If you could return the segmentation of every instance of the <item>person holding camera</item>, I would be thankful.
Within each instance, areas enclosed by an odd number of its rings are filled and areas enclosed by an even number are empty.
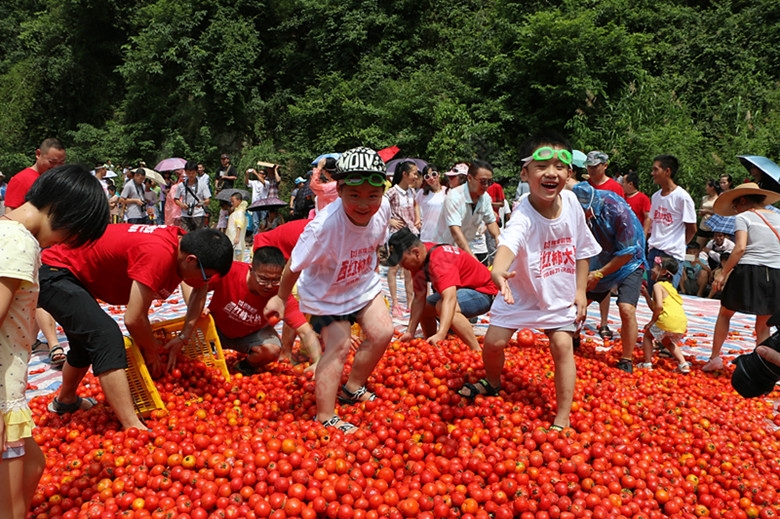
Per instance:
[[[175,203],[182,209],[181,220],[181,225],[188,233],[205,227],[205,207],[209,205],[211,194],[208,187],[198,181],[197,172],[197,162],[193,161],[188,161],[184,167],[186,179],[177,185],[173,195]]]
[[[125,183],[120,198],[120,203],[124,209],[125,218],[127,223],[136,224],[148,224],[149,220],[147,214],[144,182],[146,174],[142,168],[138,168],[133,172],[131,181]]]

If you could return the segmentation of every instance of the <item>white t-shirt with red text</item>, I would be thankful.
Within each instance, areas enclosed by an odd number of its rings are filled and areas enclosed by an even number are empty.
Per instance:
[[[381,292],[381,279],[376,269],[378,261],[376,251],[378,246],[384,244],[388,236],[388,228],[391,211],[389,203],[384,197],[380,208],[365,227],[354,225],[348,218],[343,208],[342,200],[338,198],[319,212],[315,218],[305,228],[291,254],[290,269],[294,272],[303,272],[298,282],[298,290],[301,311],[314,315],[345,315],[362,309]]]
[[[686,223],[696,223],[697,219],[694,202],[690,195],[682,187],[678,186],[666,196],[661,195],[661,189],[652,194],[650,216],[651,220],[650,235],[648,242],[648,248],[654,248],[664,252],[681,262],[685,260],[686,246]]]
[[[560,216],[554,219],[548,219],[538,213],[531,205],[528,197],[522,198],[512,213],[511,217],[500,238],[500,247],[508,247],[516,256],[508,271],[516,274],[508,281],[515,303],[509,306],[500,294],[496,296],[491,309],[491,325],[512,329],[524,328],[551,329],[571,325],[577,316],[574,301],[576,290],[576,260],[585,259],[597,255],[602,249],[588,228],[583,211],[575,195],[570,191],[561,191],[562,208]]]

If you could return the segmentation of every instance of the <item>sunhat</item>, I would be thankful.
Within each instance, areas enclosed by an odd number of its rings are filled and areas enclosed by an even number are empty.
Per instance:
[[[467,175],[468,173],[468,165],[464,163],[458,163],[453,166],[451,170],[445,172],[445,175],[452,177],[452,176]]]
[[[732,216],[737,214],[732,205],[734,200],[740,197],[748,195],[761,195],[766,197],[764,201],[764,205],[772,205],[780,200],[780,194],[775,192],[759,188],[758,184],[750,182],[739,185],[732,189],[721,194],[715,202],[713,208],[714,213],[724,216]]]

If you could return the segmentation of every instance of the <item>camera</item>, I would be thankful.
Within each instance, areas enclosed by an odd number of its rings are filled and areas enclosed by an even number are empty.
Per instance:
[[[187,209],[187,216],[193,216],[195,207],[196,207],[196,204],[190,204]]]
[[[741,355],[735,360],[736,368],[732,376],[732,386],[743,398],[751,398],[767,394],[773,390],[777,381],[780,380],[780,367],[773,364],[762,358],[756,351]],[[777,331],[760,344],[780,353],[780,331]],[[767,322],[767,326],[777,326],[780,322],[780,312],[776,312]]]

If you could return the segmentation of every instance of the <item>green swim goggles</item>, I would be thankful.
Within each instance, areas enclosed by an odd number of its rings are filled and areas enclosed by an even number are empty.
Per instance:
[[[357,173],[351,173],[341,180],[345,185],[352,186],[359,186],[366,182],[375,187],[385,187],[386,177],[378,173],[372,173],[368,175],[364,175]]]
[[[533,160],[542,161],[551,160],[557,156],[558,160],[568,166],[572,165],[572,153],[565,149],[555,149],[548,146],[538,148],[531,156],[522,159],[524,166]]]

